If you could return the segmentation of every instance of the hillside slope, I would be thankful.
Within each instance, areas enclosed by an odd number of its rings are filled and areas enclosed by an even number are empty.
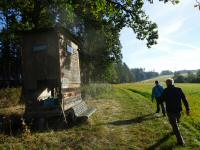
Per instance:
[[[167,78],[171,78],[174,76],[172,75],[163,75],[161,76],[160,76],[153,78],[141,81],[141,83],[154,83],[156,79],[157,80],[161,82],[164,82]]]

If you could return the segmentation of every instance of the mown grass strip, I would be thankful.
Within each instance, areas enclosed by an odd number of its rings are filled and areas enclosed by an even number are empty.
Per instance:
[[[149,99],[150,97],[151,99],[151,94],[147,92],[137,91],[139,90],[132,89],[128,88],[130,89],[126,89],[128,90],[141,95],[144,96],[144,97]]]

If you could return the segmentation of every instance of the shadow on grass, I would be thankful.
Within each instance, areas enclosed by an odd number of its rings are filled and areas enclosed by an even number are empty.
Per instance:
[[[72,128],[75,126],[79,126],[87,122],[87,118],[85,117],[79,117],[72,123],[65,124],[63,117],[58,117],[50,118],[43,123],[45,124],[41,127],[43,128],[38,127],[36,120],[29,122],[25,122],[25,125],[23,122],[23,116],[18,114],[14,114],[8,115],[0,114],[0,134],[8,135],[12,136],[16,136],[20,135],[24,133],[24,129],[26,128],[30,129],[31,133],[46,132],[50,130],[59,131],[65,130],[71,128]]]
[[[163,147],[159,147],[168,140],[173,134],[173,132],[171,132],[169,133],[162,138],[160,139],[154,144],[148,148],[146,149],[149,150],[155,150],[157,148],[164,150],[166,150],[173,149],[174,145],[167,145]]]
[[[110,124],[118,126],[121,125],[126,125],[140,123],[144,121],[151,120],[162,117],[163,116],[157,116],[153,115],[156,113],[153,113],[149,114],[141,116],[131,119],[123,120],[119,120],[107,123]]]
[[[0,114],[0,133],[7,134],[5,135],[9,135],[18,134],[16,133],[22,132],[22,119],[21,121],[22,116],[18,114],[14,114],[8,115]]]

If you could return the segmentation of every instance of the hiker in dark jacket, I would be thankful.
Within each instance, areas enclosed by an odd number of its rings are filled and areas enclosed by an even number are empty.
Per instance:
[[[174,86],[174,80],[172,79],[167,79],[166,82],[167,87],[164,91],[162,95],[162,100],[165,101],[166,105],[166,110],[170,124],[171,124],[173,131],[176,136],[178,144],[181,145],[185,145],[185,143],[183,139],[179,130],[178,124],[181,116],[182,108],[181,101],[183,102],[186,109],[186,112],[188,116],[190,113],[190,109],[189,104],[186,98],[184,93],[183,93],[182,89]]]
[[[157,109],[156,113],[159,113],[160,111],[160,107],[161,105],[162,112],[165,117],[165,109],[164,104],[161,99],[162,94],[164,90],[162,86],[161,86],[157,80],[155,81],[155,85],[152,90],[152,103],[155,97],[157,105]]]

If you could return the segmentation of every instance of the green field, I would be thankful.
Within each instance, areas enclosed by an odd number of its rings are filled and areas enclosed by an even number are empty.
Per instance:
[[[152,103],[150,97],[154,79],[143,82],[131,84],[126,84],[114,85],[106,89],[105,87],[97,89],[98,85],[94,88],[90,87],[87,91],[91,88],[95,94],[89,98],[86,96],[86,100],[89,105],[97,108],[97,112],[85,123],[76,126],[67,130],[55,131],[50,130],[36,133],[30,133],[27,135],[21,134],[14,136],[6,136],[2,134],[0,136],[0,149],[50,149],[54,150],[67,149],[135,149],[192,149],[196,150],[200,149],[200,84],[177,84],[177,86],[181,87],[186,94],[190,103],[191,109],[191,116],[186,116],[184,111],[180,124],[180,128],[186,143],[186,147],[177,147],[175,136],[171,132],[171,128],[166,117],[164,117],[160,114],[154,114],[155,110],[155,103]]]

